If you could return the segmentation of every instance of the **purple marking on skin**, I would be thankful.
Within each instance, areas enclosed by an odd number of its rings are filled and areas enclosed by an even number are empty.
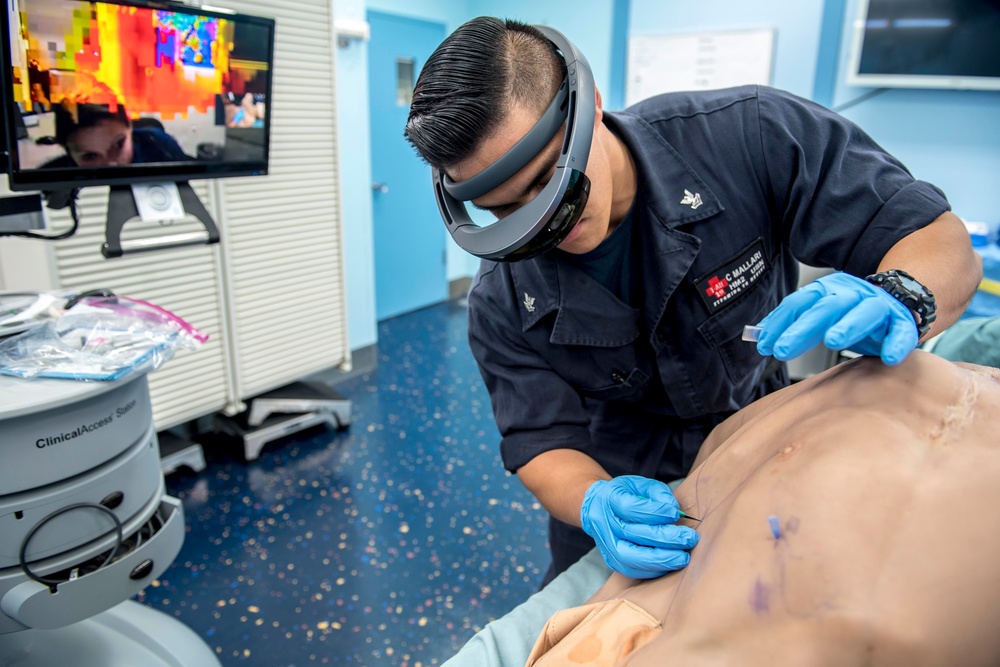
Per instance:
[[[800,525],[800,519],[797,517],[791,517],[786,523],[785,528],[786,532],[791,533],[797,533]]]
[[[770,593],[770,588],[757,577],[749,598],[749,603],[752,609],[758,614],[762,614],[769,613]]]
[[[777,515],[772,515],[768,517],[768,521],[770,528],[772,534],[775,539],[780,539],[781,535],[781,524],[780,519]]]

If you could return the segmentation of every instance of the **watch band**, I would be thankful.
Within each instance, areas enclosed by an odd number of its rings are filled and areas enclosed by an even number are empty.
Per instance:
[[[867,276],[866,280],[884,289],[906,307],[911,313],[917,326],[919,339],[925,335],[936,318],[936,301],[932,292],[925,286],[903,270],[893,269]]]

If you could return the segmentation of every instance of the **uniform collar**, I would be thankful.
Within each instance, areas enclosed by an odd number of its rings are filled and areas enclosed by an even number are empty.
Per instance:
[[[669,228],[705,219],[724,210],[723,204],[702,178],[687,164],[675,148],[668,142],[644,118],[625,112],[614,113],[604,112],[604,121],[612,132],[624,142],[636,165],[639,193],[645,199],[648,211]]]
[[[609,347],[624,345],[639,337],[639,311],[622,302],[582,271],[559,259],[555,253],[548,253],[523,262],[511,264],[511,274],[519,303],[522,331],[526,331],[552,312],[558,311],[549,341],[555,344]]]

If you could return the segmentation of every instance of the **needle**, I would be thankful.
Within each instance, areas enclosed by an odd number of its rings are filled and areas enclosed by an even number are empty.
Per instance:
[[[686,518],[695,521],[701,522],[702,520],[693,516],[689,515],[682,511],[678,512],[680,513],[681,518]]]

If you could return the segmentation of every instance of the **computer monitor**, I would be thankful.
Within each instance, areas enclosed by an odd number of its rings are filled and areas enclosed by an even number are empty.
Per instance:
[[[268,167],[275,20],[169,2],[134,0],[6,0],[2,31],[0,90],[10,189],[52,191],[94,186],[180,181],[201,178],[266,174]]]
[[[1000,0],[859,0],[858,16],[854,26],[853,44],[847,76],[847,84],[874,87],[950,88],[978,90],[1000,90]]]

